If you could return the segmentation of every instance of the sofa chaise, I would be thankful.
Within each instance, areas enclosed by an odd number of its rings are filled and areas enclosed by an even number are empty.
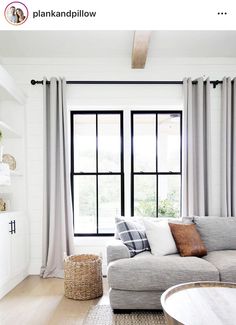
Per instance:
[[[174,254],[165,256],[154,256],[149,250],[136,255],[131,258],[130,253],[126,245],[119,239],[114,239],[107,245],[108,279],[110,304],[114,311],[134,309],[161,309],[160,297],[163,292],[170,287],[182,283],[200,281],[213,281],[236,282],[236,218],[210,217],[196,217],[192,220],[196,225],[197,229],[200,234],[203,241],[207,248],[207,255],[201,258],[193,256],[186,257],[182,257],[178,254]]]

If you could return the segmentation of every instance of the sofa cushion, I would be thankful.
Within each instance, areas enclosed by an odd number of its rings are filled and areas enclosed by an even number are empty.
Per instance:
[[[146,233],[147,238],[151,249],[151,253],[154,255],[161,256],[178,253],[177,248],[169,226],[168,221],[164,220],[159,222],[154,222],[147,220],[144,219],[144,222]]]
[[[213,265],[219,270],[220,276],[220,280],[223,282],[236,282],[236,250],[225,250],[221,251],[213,251],[204,257],[205,260],[209,262]]]
[[[207,251],[205,246],[194,224],[176,224],[168,223],[175,241],[176,245],[181,256],[196,256],[201,257],[207,254]]]
[[[153,290],[163,291],[172,286],[180,283],[196,281],[219,281],[219,272],[214,266],[205,260],[197,257],[182,257],[177,254],[165,256],[154,256],[149,252],[145,252],[128,259],[118,260],[110,263],[108,267],[108,282],[111,288],[122,290],[144,291]]]
[[[116,221],[116,225],[119,236],[123,243],[126,245],[130,252],[130,256],[132,257],[144,251],[150,250],[150,247],[146,235],[144,227],[140,224],[135,222],[129,221],[124,220],[124,218],[116,218],[115,221]]]
[[[148,221],[157,223],[158,222],[165,221],[175,223],[182,223],[183,218],[165,217],[143,217],[139,216],[127,217],[121,216],[116,218],[122,219],[126,221],[129,221],[137,223],[143,226],[144,228],[144,221],[146,220]],[[116,225],[115,228],[114,238],[116,239],[120,239],[117,229]],[[192,217],[191,219],[188,220],[192,220]]]
[[[232,217],[194,217],[194,222],[196,225],[202,239],[206,247],[208,252],[212,251],[225,250],[231,250],[236,249],[236,218]]]
[[[117,217],[115,219],[115,229],[114,238],[116,239],[120,239],[119,233],[117,228],[116,221],[117,218],[120,220],[122,220],[130,222],[134,222],[140,224],[144,227],[142,223],[142,218],[140,217],[129,217],[119,216],[121,217]]]

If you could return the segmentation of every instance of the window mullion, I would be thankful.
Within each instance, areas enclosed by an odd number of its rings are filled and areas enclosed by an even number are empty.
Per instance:
[[[74,115],[72,111],[70,115],[71,134],[71,141],[70,145],[71,145],[70,149],[71,159],[71,179],[70,177],[71,183],[71,198],[72,204],[73,222],[73,230],[74,228],[74,223],[75,225],[74,218]]]
[[[120,115],[120,165],[120,170],[121,178],[120,176],[121,192],[121,215],[124,216],[125,212],[124,192],[125,191],[124,186],[124,135],[123,112],[121,112]]]
[[[158,113],[156,113],[156,141],[156,217],[158,217],[158,207],[159,203],[158,196]]]
[[[96,114],[96,232],[98,235],[98,207],[99,209],[98,204],[98,114]]]
[[[131,216],[134,216],[134,147],[133,143],[134,139],[134,115],[132,111],[131,113]]]

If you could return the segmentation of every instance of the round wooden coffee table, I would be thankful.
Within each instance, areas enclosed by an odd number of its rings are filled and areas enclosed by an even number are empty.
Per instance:
[[[161,302],[168,325],[232,325],[236,324],[236,283],[210,282],[192,282],[171,287],[162,294],[161,298]]]

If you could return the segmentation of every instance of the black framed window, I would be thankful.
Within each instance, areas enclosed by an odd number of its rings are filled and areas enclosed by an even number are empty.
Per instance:
[[[132,111],[131,114],[131,216],[166,217],[179,217],[181,214],[181,190],[182,168],[182,111]]]
[[[74,235],[111,235],[114,230],[114,217],[124,215],[124,170],[123,147],[123,111],[71,111],[71,178],[74,216]]]

